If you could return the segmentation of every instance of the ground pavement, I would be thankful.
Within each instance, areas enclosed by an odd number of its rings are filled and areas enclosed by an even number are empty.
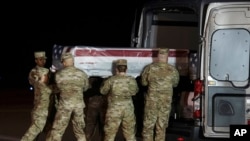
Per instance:
[[[30,117],[30,113],[32,108],[33,100],[33,92],[27,89],[0,89],[0,141],[20,141],[21,138],[30,125],[31,120]],[[62,141],[72,141],[76,140],[73,133],[71,123],[69,123],[69,125],[66,130]],[[94,141],[101,141],[102,137],[97,133],[96,132],[94,139]],[[119,133],[116,138],[116,141],[123,141],[123,138],[121,133]],[[41,134],[38,139],[38,141],[44,141],[45,137],[45,134]],[[138,137],[138,141],[141,139],[139,138]]]

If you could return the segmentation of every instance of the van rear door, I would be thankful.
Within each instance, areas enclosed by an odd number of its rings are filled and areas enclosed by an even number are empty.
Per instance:
[[[220,138],[229,138],[230,129],[228,128],[233,124],[250,124],[250,91],[249,82],[250,48],[250,2],[222,2],[218,3],[210,3],[207,8],[203,33],[204,41],[202,46],[200,78],[203,79],[204,85],[204,91],[202,99],[202,122],[203,132],[205,137]]]

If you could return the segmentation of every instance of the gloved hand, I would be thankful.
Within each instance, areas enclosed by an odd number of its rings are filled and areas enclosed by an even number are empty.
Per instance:
[[[50,71],[54,73],[58,70],[57,69],[53,64],[50,68]]]

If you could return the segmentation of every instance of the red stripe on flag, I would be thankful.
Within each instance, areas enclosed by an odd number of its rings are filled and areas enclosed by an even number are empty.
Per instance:
[[[75,56],[79,57],[82,56],[100,56],[105,57],[103,56],[111,57],[109,56],[130,57],[156,57],[157,53],[157,51],[155,50],[111,50],[100,50],[80,49],[76,49],[75,52]],[[169,57],[187,57],[189,52],[181,50],[179,51],[174,51],[170,50],[169,53]]]

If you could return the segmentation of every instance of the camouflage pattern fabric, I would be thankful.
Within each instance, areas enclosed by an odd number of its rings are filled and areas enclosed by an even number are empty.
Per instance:
[[[51,131],[47,137],[46,141],[61,141],[66,128],[67,127],[72,115],[72,117],[73,131],[78,141],[86,141],[86,139],[84,131],[85,126],[84,117],[84,110],[85,104],[83,98],[83,92],[87,90],[89,86],[88,77],[86,73],[72,66],[64,68],[56,73],[55,80],[57,85],[60,90],[59,101],[56,116],[55,114],[55,119]]]
[[[39,75],[38,70],[43,69],[43,67],[35,66],[37,67],[32,68],[30,72],[29,73],[28,79],[30,86],[31,84],[34,88],[35,82],[37,82],[39,78]]]
[[[44,73],[44,72],[48,72],[48,69],[40,67],[35,67],[37,68],[33,68],[30,73],[29,76],[30,83],[34,86],[34,105],[33,109],[31,113],[31,125],[22,138],[21,141],[33,141],[43,130],[44,126],[45,126],[48,114],[48,110],[50,101],[51,89],[44,83],[39,81],[40,76],[45,74]]]
[[[159,62],[157,63],[153,63],[145,67],[145,68],[142,73],[141,77],[142,85],[144,86],[148,86],[148,91],[145,99],[144,116],[142,136],[144,141],[165,141],[165,136],[166,128],[168,127],[168,123],[169,115],[171,110],[171,106],[173,91],[173,87],[177,86],[179,82],[179,74],[176,68],[175,67],[165,63],[161,63]],[[156,132],[155,138],[155,140],[153,136],[155,126],[156,128],[155,134]]]
[[[104,130],[105,134],[104,141],[114,141],[117,132],[121,123],[122,127],[123,134],[127,141],[136,141],[135,136],[135,124],[136,124],[134,111],[134,107],[132,99],[132,96],[136,94],[138,91],[138,86],[136,81],[133,77],[129,76],[121,75],[114,75],[116,76],[112,76],[106,80],[102,86],[101,85],[100,91],[102,94],[107,95],[108,93],[108,105],[105,120]]]

